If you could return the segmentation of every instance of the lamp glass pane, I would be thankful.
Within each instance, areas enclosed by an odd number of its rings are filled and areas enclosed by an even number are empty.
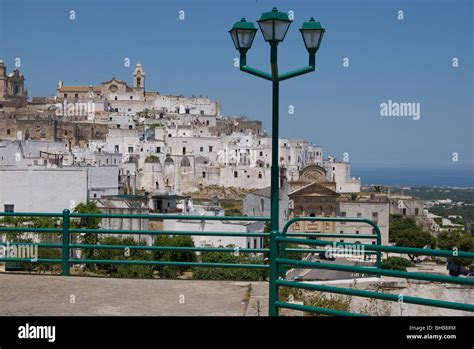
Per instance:
[[[276,20],[274,21],[275,33],[274,39],[278,41],[283,41],[284,38],[289,27],[291,23],[292,22],[288,22]]]
[[[255,31],[253,30],[248,30],[241,29],[237,30],[238,41],[240,45],[240,48],[250,48],[252,44],[253,39],[255,35]]]
[[[322,32],[321,30],[302,30],[303,37],[305,42],[305,44],[308,49],[313,48],[317,48],[319,44],[320,39]]]
[[[262,32],[265,41],[269,41],[273,39],[273,21],[269,21],[271,20],[267,21],[261,22],[258,23]]]
[[[234,29],[230,31],[230,34],[233,41],[234,45],[236,49],[239,49],[239,44],[237,38],[237,30]]]

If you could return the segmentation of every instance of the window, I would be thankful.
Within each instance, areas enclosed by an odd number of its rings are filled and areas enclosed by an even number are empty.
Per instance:
[[[131,153],[133,153],[133,147],[129,146],[128,148],[128,152]]]
[[[14,205],[12,204],[5,204],[4,207],[4,212],[14,212]]]
[[[262,177],[262,173],[259,173],[258,176],[259,179],[263,178]]]
[[[341,238],[340,243],[343,243],[345,241],[342,239]]]
[[[357,218],[361,218],[361,213],[357,213]]]
[[[203,147],[200,147],[200,152],[203,152]]]
[[[133,98],[133,96],[130,96],[130,100],[134,99]]]
[[[116,100],[118,100],[118,97],[116,96],[113,98]]]
[[[238,171],[234,171],[234,178],[238,178]]]
[[[64,96],[64,98],[67,98],[67,93],[65,93]]]
[[[262,155],[263,157],[263,152],[262,151],[259,153],[261,157]]]
[[[204,115],[204,111],[202,109],[200,112],[201,115]]]
[[[372,212],[372,218],[376,223],[378,220],[378,212]]]
[[[344,233],[342,229],[340,232],[340,234],[343,234]]]
[[[342,212],[340,213],[341,217],[346,217],[346,212]]]
[[[172,135],[173,134],[168,134],[168,138],[169,136],[171,139]]]
[[[359,234],[359,230],[356,230],[356,234]]]
[[[129,125],[129,128],[130,130],[133,129],[133,125]]]
[[[156,147],[156,153],[161,153],[161,147]]]
[[[419,209],[417,208],[415,208],[415,215],[419,215]]]
[[[190,109],[188,108],[186,108],[185,111],[186,114],[190,114]]]
[[[78,98],[79,96],[77,92],[75,95],[75,98]]]
[[[182,154],[185,155],[186,153],[186,147],[183,147],[182,150]]]
[[[206,178],[206,172],[202,172],[202,178]]]
[[[6,132],[7,135],[10,135],[11,131],[10,129],[7,129]]]
[[[213,151],[213,147],[211,146],[209,146],[209,152],[212,152]]]

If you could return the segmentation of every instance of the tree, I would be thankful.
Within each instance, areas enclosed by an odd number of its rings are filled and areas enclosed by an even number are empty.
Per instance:
[[[383,260],[382,263],[382,269],[396,270],[403,271],[407,271],[406,268],[414,266],[413,262],[402,257],[390,257],[388,258]]]
[[[409,218],[407,219],[399,218],[393,220],[390,224],[389,238],[390,242],[392,242],[397,246],[402,247],[423,248],[427,246],[435,247],[436,243],[436,239],[429,233],[422,230],[416,223],[413,219]],[[417,255],[409,254],[410,259],[414,260]]]
[[[72,226],[76,229],[98,229],[100,224],[101,219],[93,217],[82,217],[78,220],[72,221]],[[101,214],[100,210],[97,206],[96,202],[92,201],[88,201],[85,203],[80,203],[74,208],[74,213],[80,213],[85,214],[89,213],[96,214]],[[99,240],[98,234],[94,233],[85,233],[82,239],[82,243],[87,244],[97,244]],[[81,251],[83,256],[87,259],[92,259],[94,255],[94,250],[85,248]],[[86,268],[93,269],[93,266],[87,263]]]
[[[384,189],[385,188],[381,185],[377,185],[373,186],[374,191],[377,193],[382,193]]]
[[[98,265],[98,269],[106,272],[111,276],[121,278],[153,278],[153,265],[108,264]],[[152,255],[149,251],[139,249],[127,248],[125,249],[103,249],[91,250],[97,259],[106,260],[135,260],[152,261]],[[137,246],[145,246],[145,243],[141,241],[136,241],[133,237],[121,238],[107,236],[99,239],[101,245],[114,245]]]
[[[194,279],[212,280],[225,280],[258,281],[265,280],[268,274],[268,271],[264,269],[248,268],[216,268],[200,267],[195,269],[193,276]],[[245,256],[241,254],[236,255],[232,252],[202,252],[200,261],[210,263],[253,264],[262,264],[262,259],[255,257]],[[234,247],[233,245],[229,245],[226,247]]]
[[[455,231],[451,232],[440,232],[438,236],[438,246],[442,249],[448,250],[452,250],[456,249],[459,251],[465,251],[470,252],[474,251],[474,237],[468,233],[463,232],[459,231]],[[466,266],[471,264],[472,260],[468,259],[457,258],[453,258],[452,261],[455,265]]]
[[[153,259],[159,261],[184,262],[196,262],[196,255],[194,251],[163,250],[153,250]],[[179,236],[160,235],[155,238],[154,245],[157,246],[184,247],[194,247],[193,239],[189,236]],[[155,270],[158,270],[161,278],[175,278],[189,269],[189,267],[181,266],[157,266]]]

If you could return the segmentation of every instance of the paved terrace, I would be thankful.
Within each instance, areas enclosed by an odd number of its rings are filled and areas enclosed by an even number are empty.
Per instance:
[[[35,316],[146,316],[232,316],[257,315],[257,308],[261,308],[260,315],[266,315],[268,310],[267,304],[268,284],[264,282],[244,282],[220,281],[123,279],[75,276],[69,277],[43,275],[32,275],[0,273],[0,315]]]

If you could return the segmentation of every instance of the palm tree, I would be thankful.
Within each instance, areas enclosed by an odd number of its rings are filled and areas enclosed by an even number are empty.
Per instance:
[[[374,191],[377,193],[382,193],[384,189],[385,188],[381,185],[377,185],[373,186]]]

